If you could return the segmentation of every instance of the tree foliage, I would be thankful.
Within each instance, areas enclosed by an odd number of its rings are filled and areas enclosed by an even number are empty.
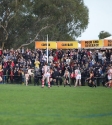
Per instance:
[[[105,31],[101,31],[98,36],[100,38],[98,39],[103,39],[110,36],[112,35],[110,33]]]
[[[44,40],[46,39],[46,35],[49,34],[49,40],[61,40],[59,41],[66,40],[73,40],[80,36],[83,31],[87,28],[88,22],[88,9],[84,4],[83,0],[33,0],[1,0],[0,3],[0,43],[2,46],[5,45],[5,47],[18,47],[22,44],[24,43],[24,44],[32,42],[36,40],[36,39],[40,40]]]

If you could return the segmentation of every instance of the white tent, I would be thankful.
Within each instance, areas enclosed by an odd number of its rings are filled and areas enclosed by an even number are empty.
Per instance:
[[[112,40],[112,36],[110,36],[105,38],[103,39],[105,40]]]

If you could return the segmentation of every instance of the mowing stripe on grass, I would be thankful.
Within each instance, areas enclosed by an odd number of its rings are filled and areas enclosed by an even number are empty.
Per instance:
[[[69,115],[55,114],[22,114],[16,113],[18,114],[14,114],[7,112],[0,112],[0,116],[18,116],[22,117],[20,116],[29,117],[59,117],[57,118],[61,117],[65,116],[63,117],[68,117],[81,118],[94,118],[103,117],[112,116],[112,112],[108,113],[100,114],[92,114],[79,116],[75,115],[71,115],[67,114]]]

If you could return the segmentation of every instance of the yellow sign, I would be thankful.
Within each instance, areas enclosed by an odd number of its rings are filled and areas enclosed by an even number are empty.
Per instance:
[[[47,42],[43,41],[36,41],[35,44],[35,49],[47,49]],[[49,41],[48,44],[48,49],[57,49],[57,43],[53,41]]]
[[[78,48],[78,42],[76,41],[60,41],[58,42],[57,43],[57,49],[71,49]]]
[[[99,47],[103,47],[103,40],[93,40],[91,41],[81,41],[81,48],[92,48],[90,47],[94,48]]]

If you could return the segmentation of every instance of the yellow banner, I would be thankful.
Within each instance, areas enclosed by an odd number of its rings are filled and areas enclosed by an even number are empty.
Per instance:
[[[36,41],[35,44],[35,49],[47,49],[47,42],[43,41]],[[48,44],[48,49],[57,49],[57,43],[54,41],[49,41]]]
[[[76,41],[60,41],[58,42],[57,43],[57,49],[71,49],[78,48],[78,42]]]
[[[89,40],[91,41],[87,40],[89,41],[81,41],[81,48],[92,48],[103,47],[103,40]]]

